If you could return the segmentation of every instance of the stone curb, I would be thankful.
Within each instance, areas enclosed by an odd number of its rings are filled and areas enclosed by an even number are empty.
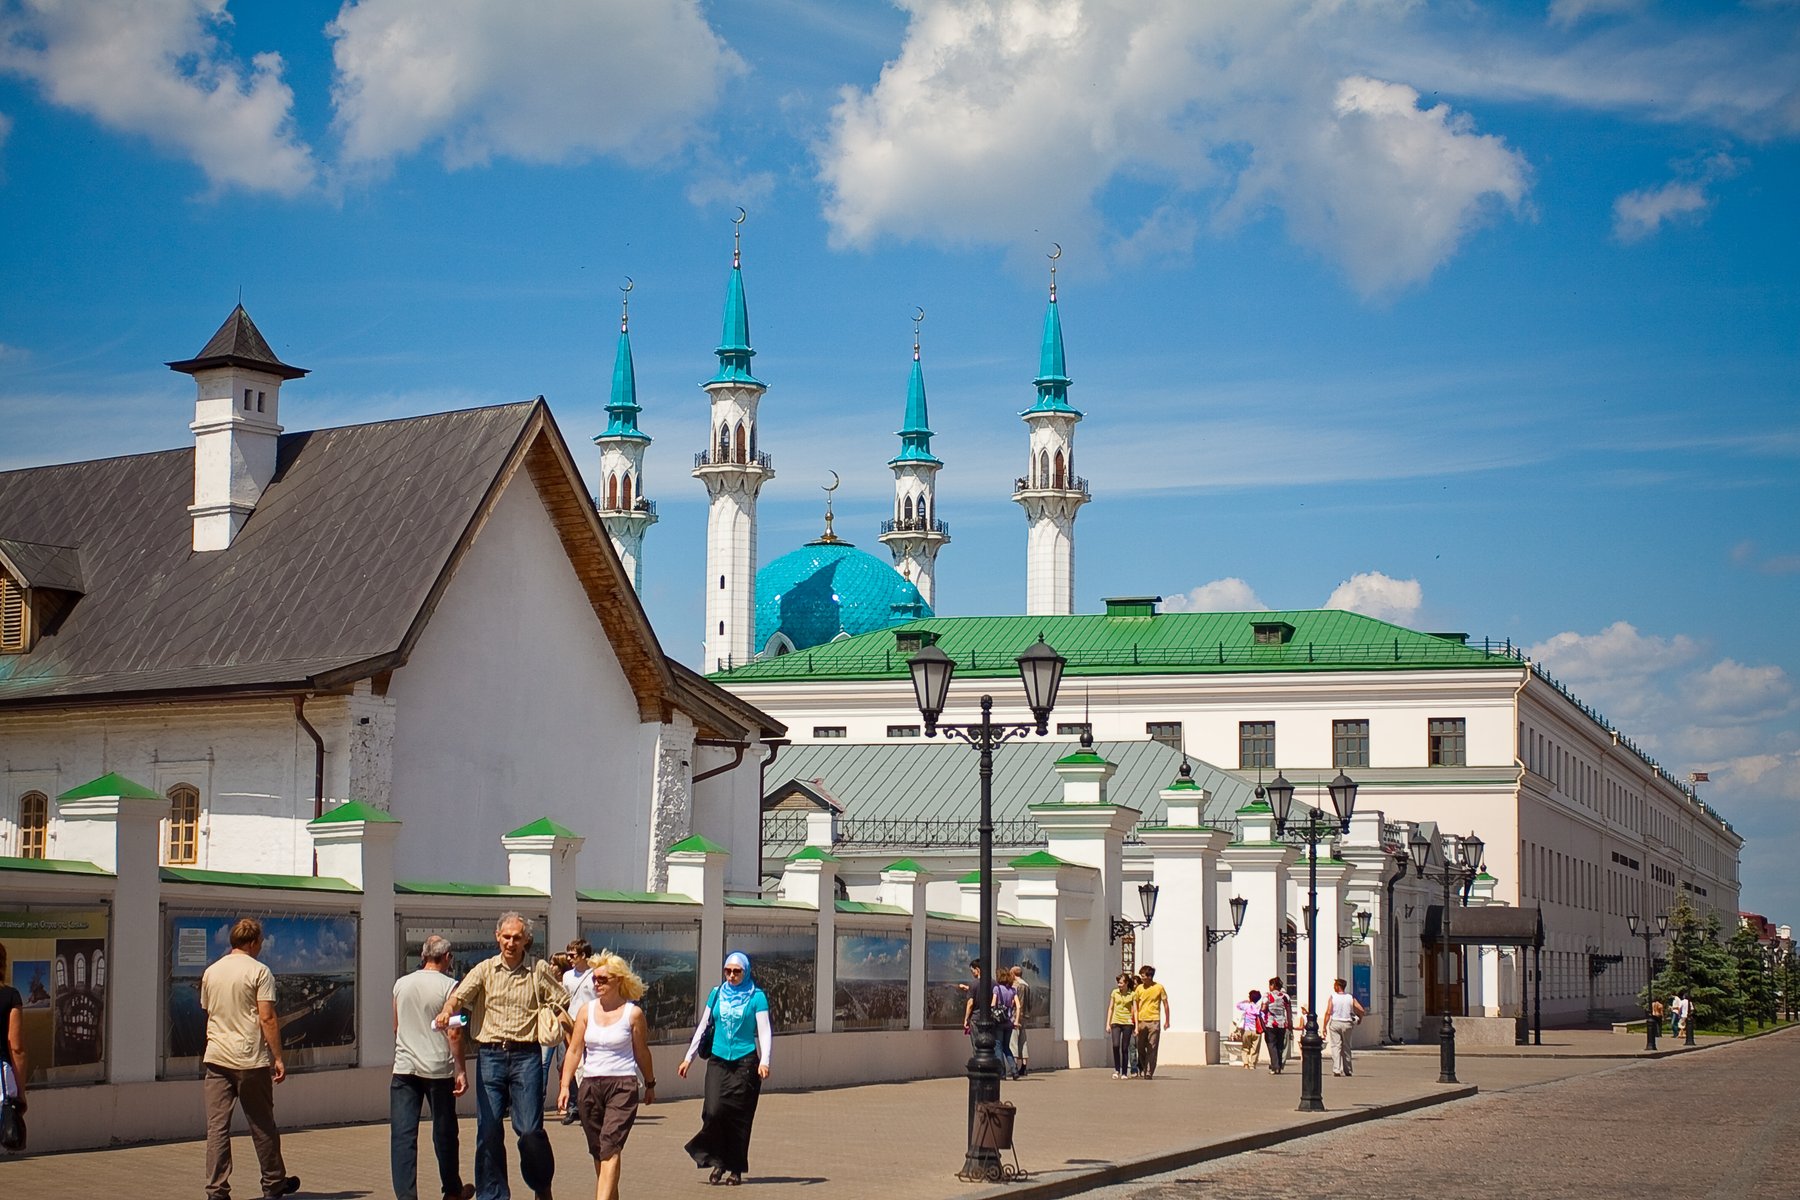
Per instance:
[[[1041,1180],[1036,1175],[1022,1182],[969,1193],[967,1200],[1052,1200],[1155,1175],[1204,1162],[1261,1149],[1374,1120],[1474,1097],[1480,1089],[1466,1085],[1396,1102],[1337,1112],[1305,1123],[1243,1135],[1208,1144],[1170,1151]]]

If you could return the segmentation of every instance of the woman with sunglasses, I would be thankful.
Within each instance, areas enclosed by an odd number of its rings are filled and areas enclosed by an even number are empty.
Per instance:
[[[622,1152],[639,1108],[638,1077],[643,1079],[642,1104],[654,1104],[656,1083],[643,1011],[636,1002],[644,995],[645,985],[621,956],[605,950],[585,960],[596,996],[579,1009],[562,1068],[558,1108],[567,1109],[578,1066],[582,1076],[577,1109],[597,1171],[596,1200],[618,1200]]]
[[[723,984],[711,992],[687,1052],[678,1069],[684,1079],[702,1044],[710,1044],[705,1083],[701,1130],[684,1147],[699,1167],[712,1169],[708,1183],[738,1186],[748,1168],[748,1147],[762,1083],[769,1075],[772,1030],[767,996],[752,982],[748,958],[736,951],[725,960]]]

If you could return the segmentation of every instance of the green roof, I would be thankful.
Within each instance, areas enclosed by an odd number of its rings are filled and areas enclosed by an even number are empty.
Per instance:
[[[309,822],[310,826],[361,821],[375,823],[400,823],[390,814],[364,801],[352,800],[329,810],[321,816]]]
[[[789,857],[789,861],[807,861],[836,862],[841,861],[817,845],[808,845]]]
[[[968,922],[973,923],[978,921],[978,917],[954,913],[931,910],[927,910],[927,916],[932,919],[947,921]]]
[[[395,881],[394,890],[401,894],[506,897],[545,898],[547,894],[536,889],[510,885],[496,885],[450,881]]]
[[[1416,631],[1341,609],[1245,613],[1161,613],[1153,617],[1094,614],[984,617],[930,617],[894,627],[936,633],[938,646],[956,662],[960,677],[1015,677],[1016,657],[1042,634],[1068,661],[1066,677],[1129,674],[1229,674],[1304,671],[1456,669],[1525,669],[1511,643],[1475,642]],[[714,676],[734,684],[800,679],[907,680],[907,654],[897,650],[893,628],[855,636],[775,658],[746,663]],[[1291,625],[1293,636],[1282,644],[1257,643],[1254,626]]]
[[[194,868],[165,866],[159,869],[162,882],[186,883],[264,889],[327,891],[345,893],[359,893],[360,889],[340,878],[206,870]]]
[[[699,902],[684,894],[660,892],[641,892],[606,890],[578,890],[577,895],[580,900],[589,901],[694,905]]]
[[[837,900],[835,907],[836,911],[842,913],[909,915],[909,910],[901,906],[875,902],[844,900]]]
[[[979,884],[981,881],[981,872],[978,868],[957,878],[956,882],[959,884]]]
[[[1014,867],[1036,868],[1041,867],[1058,867],[1076,865],[1047,851],[1041,850],[1010,860],[1008,865]]]
[[[59,802],[90,798],[116,796],[135,799],[161,800],[166,798],[154,790],[124,777],[117,773],[109,773],[99,778],[65,792],[58,797]]]
[[[544,817],[503,835],[509,838],[547,836],[565,838],[578,838],[582,836],[546,817]]]
[[[111,876],[114,874],[93,863],[81,860],[70,860],[0,856],[0,870]]]
[[[1057,760],[1058,765],[1105,765],[1108,760],[1090,749],[1081,748]]]
[[[731,853],[727,848],[700,835],[693,835],[676,843],[669,848],[669,853],[688,852],[726,854]]]
[[[795,909],[813,911],[813,906],[802,902],[760,897],[726,897],[725,902],[727,906]]]
[[[911,858],[902,858],[882,869],[886,871],[909,872],[916,874],[927,874],[926,869]]]

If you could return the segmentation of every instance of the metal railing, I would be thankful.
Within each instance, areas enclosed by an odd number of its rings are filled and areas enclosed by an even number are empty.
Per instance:
[[[979,824],[976,820],[889,819],[839,820],[836,846],[882,848],[915,848],[974,847],[979,845]],[[782,847],[802,845],[806,842],[807,813],[783,811],[764,814],[762,821],[764,845]],[[994,845],[1005,847],[1031,847],[1047,845],[1048,839],[1032,818],[994,821]],[[1139,832],[1167,827],[1166,820],[1141,821],[1135,830],[1125,835],[1125,844],[1143,845]],[[1222,819],[1206,822],[1210,827],[1228,832],[1235,842],[1242,830],[1237,819]]]
[[[948,536],[951,530],[946,522],[935,519],[926,520],[918,518],[910,519],[891,519],[881,522],[880,533],[885,534],[895,532],[929,532],[942,534]]]
[[[773,471],[772,458],[768,453],[759,451],[745,457],[734,453],[722,452],[717,448],[710,448],[695,454],[694,461],[695,468],[727,465],[756,466],[766,471]]]
[[[656,502],[641,497],[634,500],[629,508],[607,508],[597,496],[595,500],[597,510],[603,515],[614,515],[627,512],[635,512],[655,516],[657,512]]]
[[[1015,482],[1015,493],[1030,491],[1072,491],[1081,493],[1085,497],[1091,500],[1091,493],[1087,479],[1083,477],[1066,476],[1060,485],[1050,482],[1036,483],[1028,477],[1016,477]]]

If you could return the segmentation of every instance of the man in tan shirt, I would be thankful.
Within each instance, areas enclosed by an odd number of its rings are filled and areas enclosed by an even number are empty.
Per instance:
[[[281,1197],[299,1190],[300,1178],[287,1175],[273,1111],[273,1087],[286,1077],[275,1003],[275,981],[269,967],[257,960],[264,942],[261,922],[249,917],[238,920],[230,931],[231,951],[208,967],[201,979],[200,1002],[207,1018],[203,1092],[206,1112],[207,1197],[211,1200],[229,1200],[232,1165],[230,1126],[234,1107],[241,1104],[259,1162],[263,1197]]]
[[[537,1200],[549,1199],[555,1166],[542,1121],[545,1095],[544,1056],[537,1038],[538,1012],[547,1006],[563,1009],[569,996],[548,962],[525,958],[532,940],[531,923],[517,912],[507,912],[497,921],[496,940],[500,953],[476,965],[446,1000],[435,1024],[443,1028],[457,1008],[469,1008],[474,1015],[471,1028],[477,1047],[477,1141],[475,1155],[476,1200],[511,1200],[502,1122],[508,1111],[519,1148],[521,1173]]]

